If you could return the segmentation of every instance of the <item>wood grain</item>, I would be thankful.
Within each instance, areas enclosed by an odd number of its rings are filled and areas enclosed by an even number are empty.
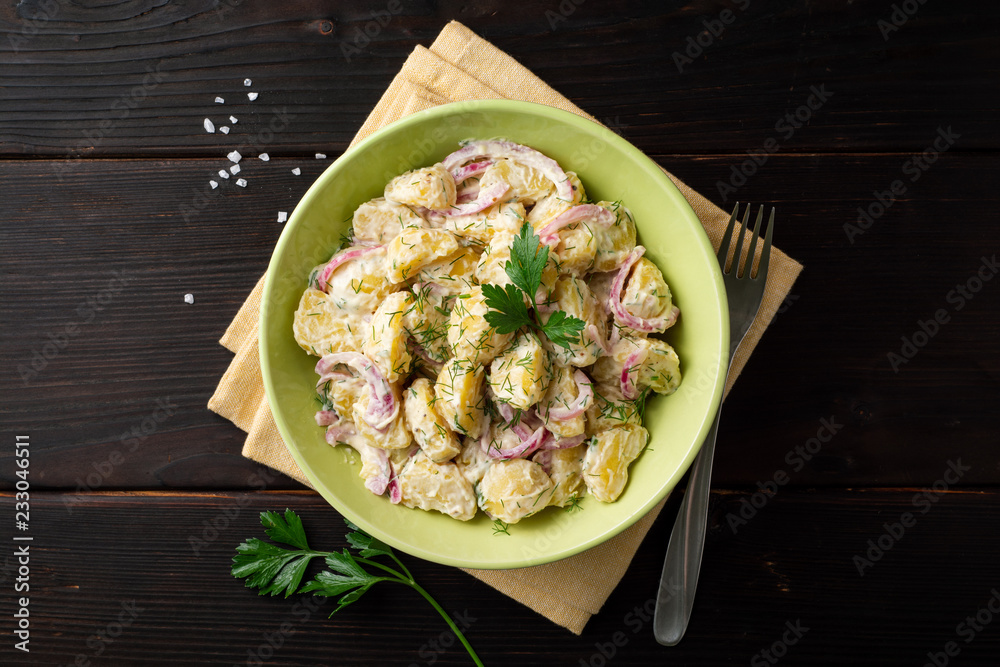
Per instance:
[[[864,655],[867,664],[924,664],[926,651],[940,651],[948,640],[959,642],[963,664],[981,664],[1000,650],[1000,635],[989,625],[969,643],[956,634],[956,625],[985,606],[1000,580],[995,554],[1000,547],[1000,534],[991,518],[1000,510],[1000,495],[994,490],[949,491],[924,515],[911,502],[912,489],[841,491],[781,490],[734,534],[725,519],[750,500],[747,493],[726,491],[712,494],[712,519],[698,599],[686,639],[674,650],[657,646],[641,610],[656,589],[675,501],[658,521],[618,589],[578,638],[457,570],[405,557],[406,564],[447,610],[471,620],[467,635],[487,665],[599,664],[601,646],[621,664],[744,664],[782,638],[787,621],[809,629],[788,651],[788,664],[841,665],[848,656]],[[3,664],[68,664],[81,654],[93,664],[244,664],[254,652],[272,665],[347,664],[470,664],[459,645],[437,653],[429,643],[440,640],[444,626],[427,605],[405,588],[376,588],[350,608],[327,620],[330,604],[310,609],[303,604],[310,598],[260,598],[228,574],[235,545],[250,536],[264,537],[257,518],[261,510],[293,508],[303,517],[313,548],[337,550],[346,546],[341,519],[316,495],[269,492],[245,494],[90,495],[73,506],[71,515],[58,495],[33,496],[30,589],[32,629],[30,657],[13,650],[8,641],[0,648]],[[861,577],[853,560],[906,511],[916,515],[915,521]],[[11,497],[0,496],[4,516],[9,516]],[[192,536],[207,543],[193,551]],[[268,656],[268,638],[280,647]],[[0,532],[11,545],[7,521]],[[9,558],[2,573],[13,579]]]
[[[295,117],[270,146],[273,154],[290,157],[342,151],[414,46],[428,46],[447,20],[456,18],[516,58],[591,114],[629,129],[630,138],[649,153],[741,151],[756,148],[769,137],[781,140],[782,152],[924,150],[924,137],[943,123],[962,132],[962,151],[998,148],[991,120],[996,106],[1000,54],[993,46],[1000,10],[995,4],[957,8],[941,3],[926,5],[884,39],[878,22],[890,20],[892,5],[876,0],[809,2],[754,3],[709,1],[678,5],[631,0],[613,3],[506,3],[488,0],[399,3],[394,14],[383,0],[342,3],[187,0],[72,4],[25,0],[0,7],[0,91],[0,155],[120,155],[213,156],[224,138],[203,132],[202,119],[211,116],[219,126],[230,113],[241,119],[228,140],[247,139],[263,129],[273,108],[293,109]],[[774,127],[783,117],[807,103],[812,86],[824,86],[833,96],[786,140]],[[242,81],[249,76],[261,97],[249,103]],[[719,22],[722,11],[731,11],[729,26]]]
[[[289,211],[326,163],[314,160],[243,160],[246,190],[228,182],[213,193],[206,208],[186,220],[181,208],[226,160],[87,160],[66,169],[60,184],[51,161],[0,162],[0,196],[11,210],[0,230],[0,244],[6,247],[4,305],[0,334],[7,373],[0,378],[0,419],[34,439],[41,486],[48,488],[243,488],[263,470],[239,457],[243,433],[204,407],[232,356],[216,342],[265,267],[281,229],[276,212]],[[994,340],[1000,326],[1000,283],[988,282],[960,311],[946,296],[957,284],[966,282],[1000,243],[993,212],[997,207],[997,161],[990,156],[946,154],[864,234],[849,241],[843,228],[901,173],[907,154],[774,156],[737,194],[742,198],[775,204],[780,212],[777,244],[807,266],[786,307],[769,329],[726,405],[714,478],[721,485],[755,485],[784,470],[795,485],[929,485],[938,479],[956,456],[973,467],[961,483],[978,484],[1000,482],[995,446],[999,359]],[[741,157],[660,155],[655,159],[699,189],[708,193]],[[952,319],[896,374],[887,358],[940,308]],[[794,452],[816,436],[825,418],[844,427],[807,462]],[[2,485],[12,486],[11,451],[0,451]],[[35,374],[31,366],[36,352],[54,352],[61,341],[66,345]],[[155,424],[158,399],[176,405],[173,415]],[[98,469],[117,451],[125,459],[103,477]],[[277,476],[267,488],[299,488],[293,481]],[[183,303],[185,293],[195,294],[195,305]]]
[[[345,547],[342,520],[317,494],[240,456],[244,434],[204,406],[232,356],[216,342],[265,267],[282,227],[275,220],[344,149],[413,48],[430,44],[448,20],[461,20],[725,209],[736,199],[778,206],[776,244],[806,266],[790,297],[765,335],[727,402],[719,437],[705,561],[689,634],[677,649],[656,646],[644,607],[653,597],[680,493],[675,493],[602,611],[578,638],[458,570],[406,557],[406,563],[446,609],[471,620],[468,636],[488,665],[659,665],[771,664],[763,656],[794,623],[810,628],[780,659],[784,665],[923,664],[955,641],[955,665],[994,665],[1000,648],[996,615],[970,638],[967,624],[1000,588],[1000,464],[997,460],[1000,292],[993,276],[968,298],[957,299],[1000,249],[996,110],[1000,101],[999,4],[702,0],[693,3],[471,0],[338,2],[242,0],[19,0],[0,7],[0,431],[31,437],[30,595],[31,654],[0,643],[0,664],[163,665],[236,664],[469,665],[431,609],[404,589],[375,590],[331,620],[330,607],[256,596],[228,574],[235,544],[261,534],[258,512],[289,507],[301,513],[316,548]],[[0,587],[15,594],[13,447],[2,446],[0,464]],[[940,310],[948,318],[906,363],[890,361]],[[859,235],[858,208],[875,211],[896,180],[905,191]],[[239,146],[246,190],[216,175]],[[955,140],[925,171],[912,165],[943,134]],[[745,162],[771,139],[779,148],[756,168]],[[205,133],[206,116],[232,132]],[[887,28],[903,4],[917,9]],[[830,99],[804,108],[816,88]],[[798,110],[801,127],[780,124]],[[905,512],[915,521],[900,533]]]

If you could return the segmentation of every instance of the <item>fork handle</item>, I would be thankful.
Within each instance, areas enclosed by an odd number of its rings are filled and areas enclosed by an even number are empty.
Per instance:
[[[686,491],[670,537],[658,590],[654,619],[654,636],[661,645],[673,646],[679,643],[684,635],[691,616],[701,566],[706,534],[711,475],[718,427],[721,414],[721,405],[693,466]]]

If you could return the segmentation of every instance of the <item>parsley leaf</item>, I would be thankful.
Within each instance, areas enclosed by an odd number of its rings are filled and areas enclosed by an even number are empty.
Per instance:
[[[582,320],[568,315],[562,311],[554,311],[551,315],[546,323],[542,326],[542,330],[551,341],[556,344],[569,349],[571,344],[579,343],[580,335],[585,325]]]
[[[348,521],[347,525],[353,530],[346,537],[350,547],[358,551],[358,556],[353,556],[347,548],[337,552],[323,552],[310,549],[301,519],[292,511],[287,508],[283,516],[276,512],[261,512],[261,522],[267,535],[274,541],[298,548],[289,550],[253,537],[237,546],[231,570],[233,577],[245,579],[246,587],[259,589],[259,594],[276,595],[284,591],[286,598],[293,593],[310,593],[324,597],[339,597],[337,607],[331,615],[359,599],[375,584],[386,581],[404,584],[421,594],[442,617],[479,667],[483,664],[463,634],[448,614],[414,579],[412,575],[387,544],[369,535]],[[323,557],[328,569],[322,571],[300,588],[301,581],[310,562],[317,557]],[[390,557],[398,569],[370,559],[370,557]],[[379,570],[378,575],[367,571],[366,566]]]
[[[510,258],[505,265],[505,271],[513,283],[533,301],[541,282],[541,277],[549,256],[549,247],[541,245],[540,240],[529,223],[525,223],[522,227],[518,236],[514,239],[511,250]]]
[[[392,549],[383,542],[365,533],[355,525],[349,521],[345,520],[347,524],[354,532],[346,534],[347,539],[352,548],[357,549],[362,557],[381,556],[392,556]]]
[[[492,309],[485,314],[485,318],[490,325],[497,329],[497,333],[504,334],[512,333],[525,326],[531,326],[532,322],[522,296],[515,285],[506,285],[503,289],[499,286],[490,284],[483,284],[482,288],[486,305]]]
[[[261,522],[266,532],[274,541],[298,547],[298,550],[290,550],[252,538],[236,547],[237,555],[233,558],[232,575],[239,578],[245,578],[247,587],[259,589],[259,594],[277,595],[283,592],[286,598],[296,591],[311,560],[324,554],[309,549],[301,521],[294,512],[286,510],[284,520],[277,512],[265,512],[261,514]]]
[[[261,521],[265,528],[265,532],[272,540],[307,550],[309,549],[301,519],[292,511],[286,509],[284,520],[277,512],[264,512],[261,516]]]
[[[395,578],[374,576],[365,571],[345,548],[342,552],[332,552],[326,557],[325,562],[330,569],[319,573],[298,592],[302,593],[311,592],[317,595],[328,597],[341,596],[334,613],[358,599],[372,586],[381,581],[391,581]]]
[[[531,225],[526,222],[512,244],[510,258],[505,265],[505,271],[513,284],[502,287],[485,283],[482,287],[486,305],[491,309],[484,315],[487,322],[501,334],[512,333],[523,327],[529,327],[543,333],[555,344],[571,350],[571,345],[580,343],[580,334],[585,326],[585,322],[562,311],[553,311],[544,325],[539,320],[537,310],[533,310],[533,316],[529,314],[522,295],[527,296],[529,302],[534,302],[549,255],[549,247],[541,244]]]

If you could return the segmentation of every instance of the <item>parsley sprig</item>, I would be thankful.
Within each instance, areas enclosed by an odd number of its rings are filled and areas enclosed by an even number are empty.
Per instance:
[[[512,283],[502,287],[491,284],[481,285],[486,304],[491,310],[485,314],[486,321],[501,334],[512,333],[523,327],[531,328],[542,332],[554,343],[569,350],[571,345],[579,343],[581,333],[585,325],[583,321],[558,310],[551,313],[545,324],[540,321],[536,309],[528,310],[522,295],[527,296],[529,302],[533,303],[549,256],[549,247],[541,244],[530,223],[525,223],[512,244],[510,258],[505,265],[505,271]]]
[[[347,549],[337,552],[315,551],[309,546],[301,519],[291,509],[286,509],[284,515],[271,511],[261,513],[261,521],[266,533],[273,541],[293,547],[288,549],[253,537],[237,546],[231,571],[233,577],[245,579],[246,587],[259,589],[259,594],[277,595],[283,592],[286,598],[296,592],[328,597],[339,597],[337,607],[330,616],[357,600],[374,585],[383,581],[403,584],[419,592],[442,617],[479,667],[484,665],[458,627],[441,606],[414,579],[412,575],[387,544],[369,535],[350,522],[346,522],[353,532],[347,534],[348,543],[358,554],[354,555]],[[322,571],[300,588],[301,583],[310,562],[317,557],[323,558],[328,569]],[[385,556],[391,558],[397,569],[371,559]],[[377,569],[378,575],[366,571],[365,567]]]

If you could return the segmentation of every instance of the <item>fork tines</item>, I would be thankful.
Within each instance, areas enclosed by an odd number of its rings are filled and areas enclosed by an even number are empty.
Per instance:
[[[738,201],[733,210],[717,254],[724,274],[728,274],[732,269],[736,270],[737,277],[747,277],[746,268],[753,263],[760,229],[764,213],[764,206],[760,205],[748,250],[745,265],[742,251],[751,211],[751,204],[747,204],[733,256],[733,264],[729,265],[729,249],[739,209]],[[754,281],[762,276],[766,277],[768,265],[775,217],[775,208],[772,206],[761,252],[761,259],[755,275],[751,276]]]

